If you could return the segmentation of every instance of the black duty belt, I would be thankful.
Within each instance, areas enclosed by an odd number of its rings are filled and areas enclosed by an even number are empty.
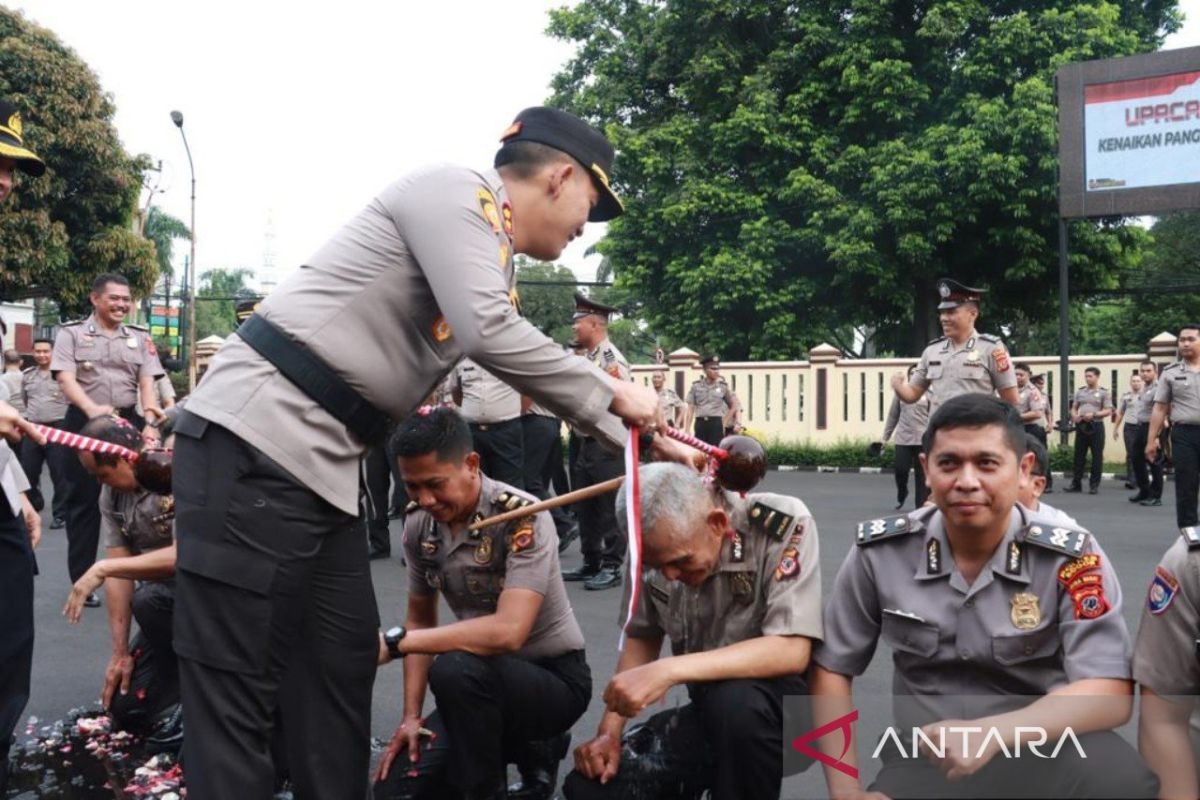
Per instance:
[[[258,314],[253,314],[236,331],[237,335],[280,371],[282,375],[341,423],[364,444],[374,444],[386,438],[390,423],[388,415],[376,408],[314,353]]]

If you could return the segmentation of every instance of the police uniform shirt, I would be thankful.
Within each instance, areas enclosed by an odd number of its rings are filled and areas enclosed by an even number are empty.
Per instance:
[[[1200,372],[1192,371],[1182,362],[1177,362],[1165,368],[1159,378],[1154,398],[1155,403],[1164,403],[1170,406],[1170,418],[1173,423],[1200,424]]]
[[[1094,389],[1085,386],[1078,389],[1074,395],[1073,402],[1076,406],[1076,410],[1081,416],[1090,412],[1099,417],[1102,412],[1111,410],[1112,406],[1108,390],[1102,386],[1098,386]]]
[[[701,378],[693,383],[687,395],[687,403],[695,407],[695,417],[724,417],[727,409],[732,408],[732,394],[725,380],[721,378],[714,382],[710,382],[707,378]]]
[[[595,366],[614,378],[624,381],[632,381],[632,374],[629,363],[620,351],[609,339],[605,337],[595,349],[588,353],[587,357]]]
[[[144,376],[156,378],[164,374],[154,343],[145,329],[124,323],[114,331],[105,331],[93,315],[84,320],[64,325],[56,336],[50,368],[53,374],[60,372],[73,373],[79,385],[93,403],[121,408],[133,407],[138,399],[138,382]]]
[[[662,390],[658,392],[659,404],[665,418],[670,422],[674,422],[678,416],[678,409],[684,404],[680,397],[671,389],[665,386]]]
[[[169,546],[174,542],[174,498],[170,495],[161,495],[140,489],[134,492],[118,492],[106,484],[102,489],[99,501],[101,516],[101,537],[107,548],[125,548],[135,555]]]
[[[1138,396],[1138,398],[1135,404],[1135,418],[1137,423],[1149,423],[1153,412],[1154,404],[1157,391],[1158,382],[1156,381],[1146,385],[1142,392]]]
[[[1136,421],[1129,415],[1131,409],[1135,409],[1137,404],[1139,394],[1131,391],[1122,394],[1117,408],[1118,412],[1127,423]]]
[[[533,401],[525,411],[524,414],[542,416],[557,419],[557,416],[551,411],[535,401]]]
[[[65,418],[68,405],[66,398],[50,370],[42,370],[36,367],[31,367],[23,372],[22,377],[21,392],[25,401],[27,418],[34,422],[41,423],[57,422]]]
[[[993,336],[973,332],[960,349],[956,349],[952,341],[945,337],[931,342],[923,352],[920,361],[908,380],[916,388],[931,390],[933,394],[931,411],[936,411],[940,404],[958,395],[975,392],[987,394],[1016,386],[1016,379],[1006,347],[1000,339]]]
[[[521,404],[520,395],[508,385],[469,359],[463,359],[454,372],[454,386],[462,391],[462,415],[469,422],[479,424],[494,424],[518,418],[521,414]]]
[[[413,173],[392,184],[266,298],[257,312],[310,349],[373,405],[395,419],[403,419],[427,398],[444,375],[467,353],[500,379],[619,450],[626,435],[622,422],[607,411],[613,396],[611,381],[583,359],[563,357],[562,350],[517,313],[511,232],[516,225],[499,173],[443,165]],[[274,460],[304,485],[347,514],[358,513],[358,463],[366,446],[234,333],[221,348],[190,400],[189,411],[223,426]]]
[[[796,498],[770,493],[753,493],[744,498],[728,493],[724,494],[734,534],[722,543],[716,572],[695,589],[682,582],[667,580],[658,570],[648,569],[643,572],[637,608],[625,630],[627,635],[642,638],[668,636],[674,655],[708,651],[765,635],[804,636],[818,641],[823,635],[821,615],[821,584],[817,527],[805,504]],[[633,576],[626,574],[623,608],[627,608]]]
[[[893,649],[893,695],[917,695],[932,720],[958,717],[952,696],[1041,695],[1071,682],[1087,678],[1129,679],[1130,640],[1121,612],[1122,593],[1108,558],[1092,536],[1080,528],[1061,526],[1015,505],[1006,535],[970,586],[956,567],[939,510],[929,506],[906,515],[859,523],[858,546],[852,547],[840,569],[825,609],[825,640],[814,652],[815,661],[827,670],[850,676],[861,675],[868,667],[880,637]]]
[[[458,620],[464,620],[494,614],[503,589],[529,589],[544,596],[528,639],[514,655],[530,660],[549,658],[584,648],[584,641],[561,578],[556,530],[548,512],[473,531],[464,530],[452,538],[448,526],[434,520],[427,512],[415,509],[406,515],[403,539],[409,578],[409,591],[421,596],[441,592]],[[473,519],[483,519],[535,501],[531,496],[482,475],[480,496]]]
[[[22,373],[19,371],[6,371],[3,375],[4,381],[7,385],[9,396],[8,402],[15,408],[25,417],[27,410],[22,391]]]
[[[1200,695],[1200,657],[1198,651],[1200,632],[1200,553],[1190,548],[1188,540],[1181,535],[1167,551],[1155,569],[1144,602],[1133,658],[1133,675],[1136,680],[1160,695]]]
[[[922,444],[924,434],[928,424],[931,405],[931,399],[927,393],[912,404],[901,402],[898,397],[893,397],[883,435],[884,442],[894,433],[896,445],[909,446],[918,446]]]
[[[1042,428],[1046,428],[1046,417],[1045,412],[1048,406],[1045,395],[1031,383],[1027,383],[1025,387],[1018,389],[1018,411],[1021,415],[1034,411],[1042,412],[1036,420],[1024,420],[1023,425],[1035,425]]]

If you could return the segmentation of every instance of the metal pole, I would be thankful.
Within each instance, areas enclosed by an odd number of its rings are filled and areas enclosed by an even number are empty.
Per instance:
[[[195,316],[196,274],[196,260],[195,256],[196,240],[195,220],[196,182],[193,159],[183,126],[184,121],[183,114],[178,111],[172,111],[170,116],[174,124],[179,128],[189,163],[191,179],[190,261],[188,267],[188,332],[187,336],[188,352],[188,361],[189,391],[194,389],[196,380]]]
[[[1068,443],[1067,423],[1069,419],[1070,400],[1069,373],[1069,315],[1068,311],[1069,295],[1069,274],[1068,267],[1069,245],[1067,221],[1060,216],[1059,221],[1059,269],[1060,365],[1059,395],[1060,399],[1060,445],[1065,447]]]

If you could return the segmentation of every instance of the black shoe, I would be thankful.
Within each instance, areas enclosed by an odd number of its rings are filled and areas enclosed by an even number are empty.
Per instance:
[[[1090,486],[1088,490],[1088,494],[1093,495],[1099,494],[1098,493],[1098,487],[1094,486]]]
[[[57,530],[65,528],[65,520],[56,517],[52,521],[50,528],[52,530]]]
[[[593,577],[585,582],[585,589],[590,590],[602,590],[611,588],[620,585],[621,581],[621,572],[620,567],[605,566]]]
[[[593,578],[602,571],[598,564],[585,564],[576,569],[562,572],[562,579],[567,582],[587,581]]]
[[[1149,507],[1158,507],[1162,506],[1162,500],[1159,498],[1148,498],[1138,503],[1142,506]]]
[[[573,523],[566,532],[559,537],[558,551],[560,555],[564,553],[575,540],[579,538],[580,532],[578,523]]]
[[[521,780],[507,787],[507,800],[549,800],[554,794],[557,782],[559,764],[566,755],[571,741],[569,732],[556,737],[530,742],[527,748],[525,757],[516,764]]]
[[[904,497],[899,497],[895,506],[896,510],[902,509],[907,499],[907,495],[903,496]]]
[[[1132,503],[1140,503],[1145,500],[1149,499],[1149,495],[1143,492],[1138,492],[1138,493],[1128,498],[1128,501]]]
[[[390,557],[390,548],[383,548],[371,547],[369,550],[369,560],[378,560],[385,559]]]
[[[101,602],[95,592],[91,592],[85,599],[84,606],[90,608],[97,608],[101,606]]]
[[[1125,488],[1131,490],[1133,490],[1137,488],[1136,484],[1133,483],[1129,481],[1125,481]]]
[[[1082,487],[1078,484],[1071,484],[1063,489],[1064,492],[1069,493],[1078,493],[1082,492]]]

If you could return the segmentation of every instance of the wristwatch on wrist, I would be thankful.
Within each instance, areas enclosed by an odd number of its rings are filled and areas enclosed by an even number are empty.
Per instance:
[[[405,636],[408,630],[403,626],[394,626],[385,632],[384,637],[385,646],[390,657],[395,660],[401,659],[404,655],[401,651],[399,646],[400,642]]]

